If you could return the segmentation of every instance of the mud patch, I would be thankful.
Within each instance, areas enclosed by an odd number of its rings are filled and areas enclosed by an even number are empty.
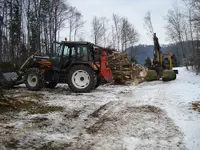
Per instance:
[[[192,109],[196,111],[200,112],[200,102],[193,102],[192,105]]]
[[[142,105],[144,106],[134,107],[129,107],[126,109],[134,112],[142,112],[140,111],[147,113],[155,113],[160,114],[158,113],[163,113],[163,110],[157,107],[149,105]]]
[[[29,110],[29,113],[32,114],[43,114],[50,113],[58,111],[62,111],[65,109],[63,107],[59,106],[48,106],[42,105],[44,106],[38,105],[35,107],[31,107],[33,108]]]
[[[105,104],[100,106],[100,107],[88,116],[91,117],[89,116],[94,117],[99,117],[99,116],[102,112],[103,111],[107,110],[109,107],[109,106],[113,104],[113,102],[109,102]]]
[[[19,143],[19,140],[17,140],[13,138],[11,140],[6,142],[5,144],[7,148],[12,149],[16,149]]]
[[[147,105],[143,106],[132,106],[121,107],[121,109],[118,109],[119,105],[118,106],[102,116],[94,123],[87,128],[86,127],[86,132],[91,135],[95,139],[92,143],[95,145],[93,147],[94,149],[101,145],[102,149],[106,148],[113,149],[125,149],[134,145],[135,149],[139,149],[137,150],[144,149],[166,149],[170,148],[179,150],[180,149],[186,149],[183,142],[183,136],[179,130],[175,125],[171,119],[167,117],[165,112],[161,109],[154,106]]]
[[[0,106],[0,112],[1,114],[6,113],[15,112],[15,113],[23,111],[27,111],[30,114],[44,114],[53,112],[58,111],[62,111],[64,108],[60,106],[48,106],[35,101],[30,101],[26,100],[25,102],[24,100],[19,103],[15,103],[15,107],[5,106]]]
[[[42,94],[37,93],[21,92],[13,90],[7,90],[9,91],[5,91],[4,102],[3,99],[1,104],[0,102],[0,112],[1,114],[11,112],[15,112],[26,111],[33,107],[39,106],[38,102],[42,99],[44,95]],[[13,92],[14,91],[16,92]]]
[[[74,111],[69,111],[65,114],[64,115],[65,118],[71,119],[75,118],[74,119],[78,118],[80,114],[82,111],[83,110],[72,110]]]
[[[114,118],[105,116],[102,116],[100,119],[90,126],[86,128],[87,133],[92,134],[98,133],[99,130],[103,127],[105,123],[112,122],[112,123],[116,121],[117,121],[118,118]]]

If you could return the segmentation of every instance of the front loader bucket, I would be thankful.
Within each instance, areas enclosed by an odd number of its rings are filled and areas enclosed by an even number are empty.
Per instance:
[[[9,87],[13,84],[10,82],[9,83],[9,79],[8,81],[4,73],[0,72],[0,84],[3,88],[8,87]]]
[[[19,76],[16,72],[12,72],[4,73],[0,72],[0,85],[4,88],[10,88],[16,85],[23,83],[23,80],[20,80]]]

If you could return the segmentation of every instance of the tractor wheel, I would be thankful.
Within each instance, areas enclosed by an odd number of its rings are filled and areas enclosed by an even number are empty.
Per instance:
[[[58,83],[56,82],[46,82],[44,85],[45,89],[46,88],[52,89],[56,87]]]
[[[42,72],[41,69],[35,68],[31,68],[26,72],[25,77],[25,82],[26,86],[29,90],[36,91],[37,91],[43,88],[44,84],[44,80],[43,76],[44,77]]]
[[[73,92],[80,93],[84,93],[89,92],[93,89],[94,89],[97,83],[97,76],[94,70],[91,68],[87,66],[83,65],[75,65],[77,66],[73,66],[69,71],[68,76],[68,84],[70,88]]]

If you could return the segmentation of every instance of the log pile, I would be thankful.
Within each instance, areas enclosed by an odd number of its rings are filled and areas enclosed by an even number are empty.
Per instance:
[[[144,82],[146,74],[145,76],[146,69],[145,71],[144,67],[137,65],[136,64],[129,61],[127,53],[122,53],[116,52],[109,56],[108,57],[109,67],[111,68],[113,75],[114,82],[117,84],[129,84],[135,82],[135,83],[139,83]]]

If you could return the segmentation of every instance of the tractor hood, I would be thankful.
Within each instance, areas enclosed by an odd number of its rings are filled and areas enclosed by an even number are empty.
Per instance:
[[[42,56],[34,56],[35,61],[34,59],[34,61],[38,62],[42,65],[47,65],[47,66],[51,65],[56,66],[58,64],[59,60],[57,57]]]

